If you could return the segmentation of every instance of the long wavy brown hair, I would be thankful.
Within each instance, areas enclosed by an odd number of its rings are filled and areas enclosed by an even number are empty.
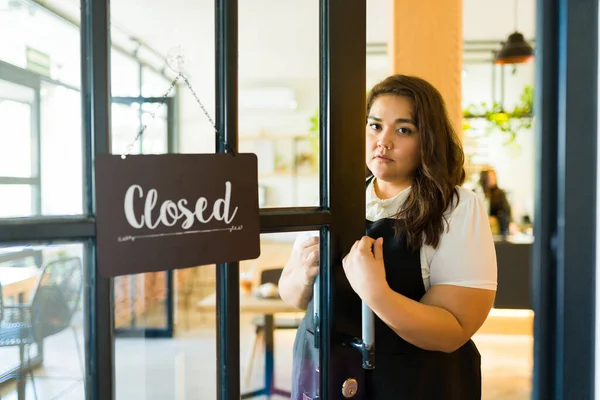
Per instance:
[[[418,77],[402,75],[392,75],[374,86],[369,93],[367,100],[367,116],[374,101],[381,95],[395,95],[405,97],[411,100],[413,105],[412,116],[420,136],[420,149],[421,163],[415,172],[409,196],[397,214],[395,227],[397,235],[405,231],[408,245],[412,249],[418,249],[424,244],[437,247],[444,230],[446,210],[458,203],[459,195],[456,187],[462,185],[465,179],[464,162],[464,153],[459,139],[449,119],[444,100],[438,90],[426,81]]]

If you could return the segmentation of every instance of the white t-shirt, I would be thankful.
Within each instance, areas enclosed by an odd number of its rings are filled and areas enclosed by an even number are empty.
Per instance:
[[[447,210],[447,223],[437,248],[426,245],[422,246],[420,252],[421,268],[424,285],[426,290],[437,284],[444,284],[493,290],[497,290],[497,265],[495,248],[487,214],[483,205],[475,193],[465,188],[457,187],[459,195],[459,201],[452,210]],[[410,187],[390,199],[379,199],[375,193],[372,180],[366,191],[366,219],[370,221],[393,217],[398,211],[410,193]]]
[[[484,206],[475,193],[467,189],[458,187],[459,201],[446,215],[448,223],[445,228],[437,248],[425,245],[421,247],[420,254],[421,268],[425,291],[435,284],[443,284],[492,290],[497,290],[497,265],[495,248],[487,214]],[[392,218],[398,211],[410,193],[410,187],[390,199],[380,199],[376,196],[372,180],[366,190],[366,220],[375,221],[384,218]],[[299,234],[295,241],[294,249],[311,236],[319,235],[315,234]]]

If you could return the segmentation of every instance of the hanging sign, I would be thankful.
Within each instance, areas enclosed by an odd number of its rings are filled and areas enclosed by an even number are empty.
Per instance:
[[[260,226],[258,196],[257,158],[255,154],[171,154],[167,155],[132,155],[125,157],[114,155],[97,156],[95,161],[97,254],[99,272],[105,277],[152,272],[257,258],[260,254]]]

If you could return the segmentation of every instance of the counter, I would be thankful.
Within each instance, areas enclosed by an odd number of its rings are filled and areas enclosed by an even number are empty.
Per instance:
[[[506,239],[496,239],[495,244],[498,268],[498,288],[494,308],[505,309],[532,309],[532,280],[531,276],[533,239],[527,237],[519,239],[510,238]]]

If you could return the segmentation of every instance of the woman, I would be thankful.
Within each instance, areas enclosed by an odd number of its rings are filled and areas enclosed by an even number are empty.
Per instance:
[[[460,187],[465,178],[462,148],[448,118],[443,99],[436,89],[420,78],[394,74],[371,89],[367,102],[366,163],[373,176],[366,181],[366,222],[368,235],[357,241],[343,260],[344,272],[352,288],[376,315],[375,338],[375,366],[370,400],[422,399],[427,400],[468,400],[481,398],[480,356],[471,338],[485,320],[493,304],[497,283],[495,250],[486,212],[475,193]],[[299,239],[281,276],[279,289],[283,300],[308,311],[298,331],[294,349],[293,400],[302,399],[303,392],[311,391],[316,384],[314,370],[316,356],[312,347],[312,283],[318,272],[318,238]]]
[[[518,233],[518,228],[512,220],[511,212],[511,208],[504,191],[497,186],[497,178],[495,170],[491,168],[485,168],[480,173],[479,183],[485,199],[484,203],[489,216],[490,225],[497,227],[498,233],[504,235]]]

